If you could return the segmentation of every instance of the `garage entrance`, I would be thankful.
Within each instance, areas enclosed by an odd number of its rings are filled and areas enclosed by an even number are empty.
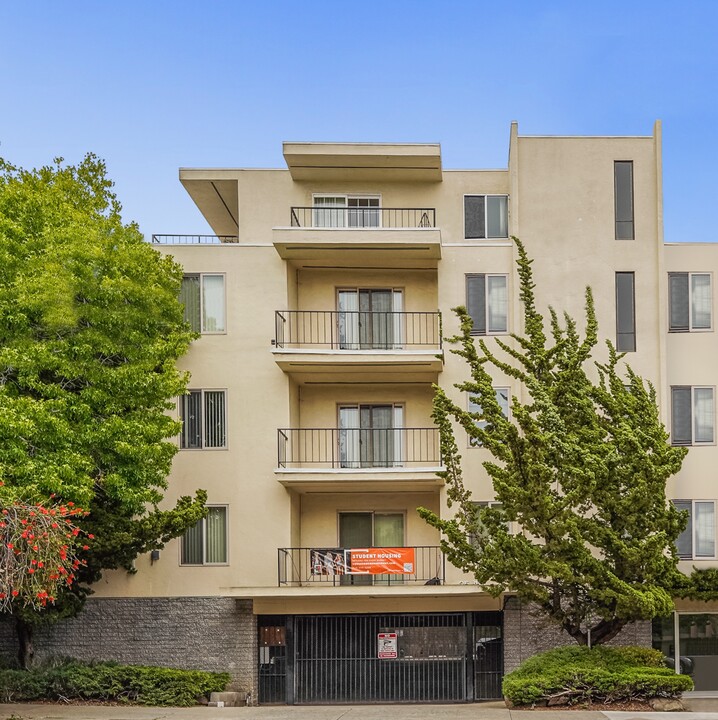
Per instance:
[[[262,616],[258,617],[259,633],[259,703],[332,704],[386,702],[432,703],[441,702],[462,702],[500,697],[503,668],[502,612],[479,613]]]

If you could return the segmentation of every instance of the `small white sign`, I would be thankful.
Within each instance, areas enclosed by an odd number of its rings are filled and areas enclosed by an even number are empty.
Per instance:
[[[395,659],[398,655],[398,648],[397,633],[378,633],[378,659]]]

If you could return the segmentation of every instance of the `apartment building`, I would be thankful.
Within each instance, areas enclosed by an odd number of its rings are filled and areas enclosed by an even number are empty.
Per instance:
[[[232,671],[235,687],[251,694],[251,702],[463,701],[499,697],[502,674],[541,649],[567,641],[513,597],[491,598],[442,557],[439,534],[415,513],[420,505],[447,514],[438,437],[430,416],[434,382],[468,405],[453,386],[466,378],[466,368],[441,340],[459,329],[451,307],[467,305],[477,333],[489,341],[523,329],[511,235],[519,236],[533,258],[539,309],[555,306],[581,318],[586,284],[593,286],[601,335],[615,341],[638,373],[654,383],[673,443],[692,446],[681,472],[669,482],[669,496],[691,513],[691,524],[678,543],[685,571],[716,565],[715,484],[710,477],[718,461],[715,432],[716,340],[713,277],[718,265],[718,246],[663,243],[661,129],[657,122],[650,137],[523,137],[512,123],[507,168],[483,170],[444,169],[438,144],[284,143],[285,169],[181,169],[179,178],[216,236],[153,236],[157,250],[171,255],[186,269],[182,295],[188,319],[201,335],[180,364],[191,373],[190,393],[177,402],[183,429],[170,480],[169,501],[200,487],[208,490],[209,515],[199,526],[151,557],[137,559],[137,574],[108,573],[79,623],[53,630],[47,641],[94,656]],[[668,656],[688,656],[698,688],[718,690],[718,605],[681,602],[676,617],[625,629],[619,642],[660,646]],[[493,490],[481,465],[488,452],[459,434],[466,480],[477,502],[492,502]],[[522,391],[509,377],[495,376],[497,396],[505,406]]]

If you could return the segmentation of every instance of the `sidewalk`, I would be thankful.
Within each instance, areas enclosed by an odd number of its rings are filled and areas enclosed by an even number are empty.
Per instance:
[[[718,698],[704,699],[687,699],[686,704],[693,712],[673,713],[648,713],[585,711],[530,711],[508,710],[502,702],[432,705],[284,706],[224,708],[195,707],[191,708],[158,708],[131,706],[89,706],[50,704],[0,704],[0,720],[123,720],[243,720],[630,720],[634,718],[645,720],[718,720]]]

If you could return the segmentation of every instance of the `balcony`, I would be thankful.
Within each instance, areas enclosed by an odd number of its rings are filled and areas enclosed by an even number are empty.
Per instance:
[[[434,208],[341,207],[290,207],[289,226],[273,228],[273,243],[280,256],[298,266],[365,267],[398,267],[435,268],[441,255],[441,235],[436,223],[436,212]]]
[[[443,369],[443,359],[440,312],[298,311],[276,311],[275,316],[275,337],[273,343],[273,351],[276,362],[284,371],[296,375],[300,383],[318,373],[338,381],[350,380],[360,375],[364,381],[391,379],[391,373],[397,373],[396,379],[435,383],[437,374]]]
[[[290,587],[400,586],[415,585],[443,586],[445,579],[445,557],[439,546],[417,546],[402,548],[278,548],[278,585]]]
[[[238,243],[239,239],[237,235],[183,235],[161,234],[152,234],[151,240],[152,244],[159,245],[213,245],[234,244]]]
[[[435,474],[443,469],[438,428],[427,428],[294,428],[278,430],[278,455],[275,473],[284,486],[300,492],[317,491],[341,492],[374,491],[432,491],[443,485],[443,480]]]

